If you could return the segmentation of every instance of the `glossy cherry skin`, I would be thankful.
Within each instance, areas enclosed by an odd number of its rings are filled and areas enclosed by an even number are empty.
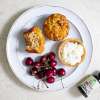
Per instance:
[[[52,69],[53,75],[54,76],[58,75],[57,74],[57,69],[55,68]]]
[[[41,63],[39,62],[34,62],[34,66],[33,64],[34,67],[39,68],[41,67]]]
[[[27,57],[25,60],[25,65],[29,66],[32,65],[33,65],[33,59],[31,57]]]
[[[50,84],[55,82],[55,78],[53,77],[48,77],[46,80],[46,82]]]
[[[60,77],[65,75],[66,73],[66,72],[62,67],[61,69],[58,69],[57,73],[59,77],[60,75]]]
[[[57,61],[53,60],[50,61],[50,66],[53,67],[55,67],[57,65]]]
[[[55,53],[54,52],[50,52],[48,55],[49,60],[55,60]]]
[[[50,77],[53,76],[53,71],[50,69],[48,69],[48,71],[47,69],[45,73],[46,77]]]
[[[38,73],[38,69],[34,67],[31,69],[31,75],[36,75]]]
[[[46,57],[45,55],[41,57],[40,60],[41,63],[45,63],[47,60],[47,55]]]

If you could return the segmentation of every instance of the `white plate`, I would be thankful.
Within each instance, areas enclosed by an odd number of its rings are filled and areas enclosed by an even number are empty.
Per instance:
[[[43,6],[39,7],[35,7],[28,10],[21,15],[15,22],[10,30],[7,40],[7,44],[6,49],[8,61],[12,70],[14,73],[23,83],[32,88],[35,90],[41,91],[45,91],[49,90],[49,91],[62,89],[63,88],[61,83],[61,79],[57,78],[55,83],[53,84],[46,84],[50,87],[48,88],[46,88],[46,87],[43,82],[42,82],[38,80],[32,76],[30,76],[27,72],[27,67],[22,63],[24,58],[28,57],[32,57],[34,60],[37,56],[41,56],[38,54],[32,54],[25,52],[24,48],[23,31],[24,31],[30,28],[35,25],[39,25],[42,29],[42,25],[45,18],[49,15],[57,12],[62,14],[66,16],[68,19],[70,23],[70,30],[68,38],[69,37],[73,37],[78,38],[82,40],[84,45],[86,49],[86,57],[84,61],[76,68],[70,68],[59,63],[57,67],[64,67],[66,70],[67,74],[62,81],[64,86],[64,87],[68,88],[70,87],[80,80],[80,79],[84,73],[88,68],[91,58],[92,54],[92,50],[93,50],[91,37],[87,27],[83,21],[82,22],[81,18],[71,11],[67,9],[61,7],[53,6]],[[59,43],[60,42],[56,42],[48,40],[47,40],[45,45],[45,49],[43,53],[40,55],[42,55],[52,50],[56,52],[57,50],[57,46]],[[39,88],[38,90],[37,86],[39,82]]]

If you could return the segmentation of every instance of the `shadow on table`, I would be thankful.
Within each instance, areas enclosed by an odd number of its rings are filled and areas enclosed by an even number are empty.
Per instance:
[[[0,49],[1,53],[0,51],[0,63],[3,68],[4,71],[7,77],[17,85],[26,89],[31,89],[27,87],[20,82],[15,76],[11,70],[8,63],[6,55],[6,44],[7,36],[12,25],[16,19],[17,18],[26,10],[21,10],[23,11],[18,12],[9,19],[8,21],[5,25],[0,34],[0,43],[1,43],[0,47],[1,45]]]
[[[71,94],[69,95],[71,95],[76,98],[80,97],[81,96],[82,96],[78,89],[76,85],[72,87],[67,91]]]

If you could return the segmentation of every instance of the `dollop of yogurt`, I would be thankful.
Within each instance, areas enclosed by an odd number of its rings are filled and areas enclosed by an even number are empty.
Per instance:
[[[81,45],[76,42],[77,43],[69,42],[67,43],[66,43],[62,51],[62,56],[64,61],[69,64],[72,65],[74,65],[81,62],[81,58],[84,53],[84,49],[82,45]]]

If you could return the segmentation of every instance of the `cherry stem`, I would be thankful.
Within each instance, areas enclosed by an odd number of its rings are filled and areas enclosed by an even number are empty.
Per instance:
[[[49,88],[45,81],[43,80],[42,80],[46,87]]]
[[[49,67],[49,66],[48,62],[45,62],[45,66],[48,67]]]
[[[48,67],[49,65],[49,59],[45,62],[45,66]]]
[[[39,91],[40,88],[39,87],[40,79],[38,82],[37,88]]]
[[[63,89],[64,87],[64,83],[63,85],[62,76],[61,78],[61,82]]]

